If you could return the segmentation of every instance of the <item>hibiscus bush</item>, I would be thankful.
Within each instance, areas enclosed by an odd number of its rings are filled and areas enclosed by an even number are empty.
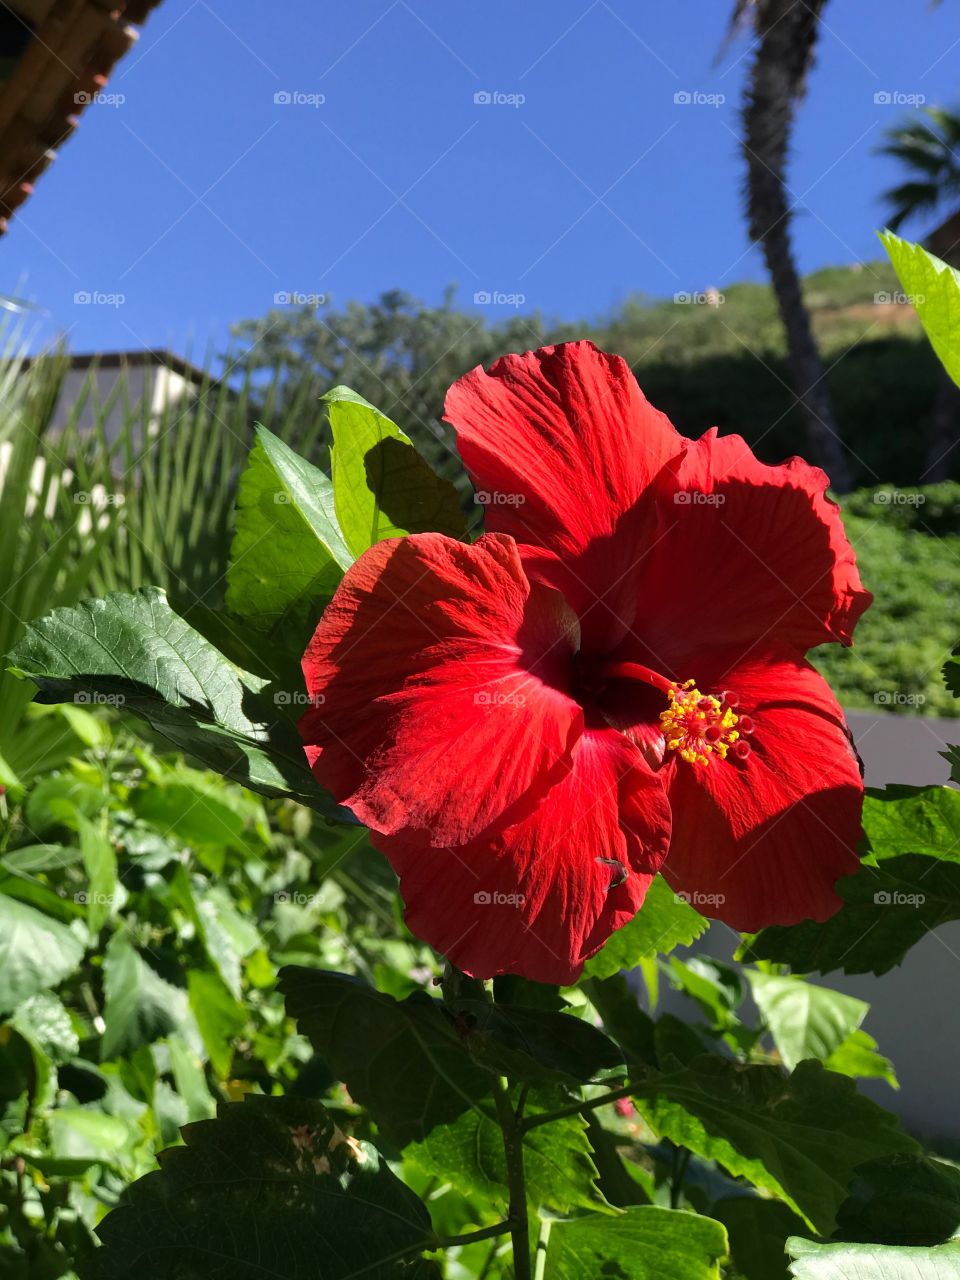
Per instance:
[[[208,639],[152,586],[56,610],[32,625],[9,659],[44,702],[107,701],[195,764],[119,741],[16,796],[4,852],[2,996],[4,1229],[25,1275],[62,1274],[79,1234],[89,1279],[508,1277],[554,1280],[604,1274],[637,1280],[865,1276],[960,1275],[960,1173],[922,1150],[891,1114],[858,1091],[857,1079],[897,1080],[862,1024],[868,1006],[806,976],[889,971],[931,927],[960,916],[960,794],[943,786],[864,793],[858,758],[834,694],[806,656],[821,645],[849,645],[870,599],[824,474],[799,460],[768,467],[735,435],[686,440],[644,397],[625,362],[585,342],[504,357],[457,380],[445,407],[485,530],[472,540],[454,485],[436,475],[394,423],[346,387],[325,396],[333,441],[328,474],[262,426],[241,479],[225,609]],[[744,935],[735,964],[707,958],[699,941],[713,919]],[[928,299],[960,302],[958,277],[921,256]],[[657,992],[666,980],[693,1003],[693,1021],[660,1011]],[[944,668],[949,693],[960,693],[960,656]],[[936,311],[921,315],[948,357]]]

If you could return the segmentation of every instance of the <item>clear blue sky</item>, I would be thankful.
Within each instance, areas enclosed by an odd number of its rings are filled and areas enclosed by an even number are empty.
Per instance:
[[[180,352],[223,344],[229,322],[265,313],[279,291],[368,300],[394,286],[435,301],[452,281],[468,306],[477,290],[525,295],[525,306],[565,320],[601,313],[635,290],[657,295],[764,277],[759,252],[748,245],[741,214],[742,165],[735,136],[749,42],[742,39],[715,65],[730,4],[720,0],[482,0],[352,0],[349,4],[294,0],[165,0],[107,87],[120,101],[93,105],[0,244],[4,270],[0,290],[31,298],[45,308],[42,337],[64,332],[74,351],[167,344]],[[883,218],[877,194],[896,175],[871,149],[904,108],[875,102],[876,93],[919,95],[936,104],[960,101],[960,5],[951,0],[932,10],[925,0],[835,0],[826,10],[819,60],[796,134],[790,185],[801,207],[795,225],[802,269],[878,256],[873,232]],[[677,93],[725,96],[721,104],[674,102]],[[83,292],[124,297],[123,304],[73,302]],[[522,103],[473,101],[483,93],[523,96]],[[307,100],[276,103],[280,93]]]

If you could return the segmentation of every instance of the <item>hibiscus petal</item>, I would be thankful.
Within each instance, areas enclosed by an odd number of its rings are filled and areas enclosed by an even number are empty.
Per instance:
[[[637,600],[622,587],[630,569],[651,539],[655,516],[650,484],[666,463],[680,452],[684,442],[666,417],[647,402],[624,359],[598,351],[591,342],[575,342],[501,358],[487,373],[479,366],[455,383],[446,396],[445,417],[456,429],[459,453],[484,503],[486,530],[507,533],[519,541],[560,557],[565,577],[577,584],[572,592],[565,581],[562,588],[582,616],[594,605],[588,628],[596,631],[603,617],[614,642],[633,621]]]
[[[580,974],[584,961],[636,913],[667,849],[670,815],[662,784],[627,738],[610,729],[587,729],[577,746],[570,774],[551,789],[533,813],[489,842],[442,850],[418,846],[405,837],[372,837],[400,875],[408,927],[463,971],[481,979],[508,972],[546,983],[572,983]]]
[[[718,438],[714,429],[689,447],[685,455],[662,473],[658,486],[661,517],[660,535],[635,586],[638,598],[649,605],[633,636],[639,660],[679,678],[701,678],[695,662],[703,647],[738,646],[742,657],[759,648],[788,644],[803,652],[828,640],[850,645],[855,623],[873,598],[862,586],[838,507],[824,495],[829,481],[824,473],[796,458],[776,467],[760,463],[740,436]]]
[[[687,894],[696,908],[738,929],[752,931],[769,925],[826,919],[842,905],[834,887],[838,878],[857,871],[863,791],[859,762],[848,735],[842,711],[825,681],[807,662],[783,653],[772,659],[750,661],[732,669],[720,656],[708,678],[737,692],[737,712],[755,721],[747,760],[713,758],[707,766],[692,765],[671,756],[667,785],[673,816],[673,838],[663,874],[675,890]]]
[[[518,819],[569,769],[572,750],[583,728],[581,707],[564,691],[578,639],[576,619],[557,592],[528,581],[512,539],[487,534],[471,547],[435,533],[377,543],[351,567],[319,624],[302,663],[312,705],[299,724],[317,780],[366,824],[384,834],[414,827],[422,841],[439,846],[464,843]]]

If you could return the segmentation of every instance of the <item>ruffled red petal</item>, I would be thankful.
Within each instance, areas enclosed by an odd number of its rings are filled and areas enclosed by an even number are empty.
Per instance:
[[[732,666],[719,654],[705,673],[702,688],[730,688],[740,697],[737,712],[751,717],[755,725],[747,760],[713,758],[707,766],[692,765],[673,756],[665,771],[673,816],[673,837],[663,873],[675,891],[683,892],[702,913],[720,919],[737,929],[751,931],[770,925],[827,919],[842,905],[834,887],[838,878],[857,871],[863,791],[859,762],[848,735],[842,711],[825,681],[807,662],[785,653]]]
[[[413,829],[421,843],[443,846],[475,840],[523,817],[567,771],[584,722],[580,707],[563,689],[577,642],[577,619],[555,591],[528,581],[511,538],[487,534],[470,547],[439,534],[423,534],[377,543],[350,568],[316,630],[302,662],[312,706],[299,722],[313,771],[323,786],[375,831],[389,833]]]
[[[635,631],[639,660],[680,678],[702,679],[696,665],[701,651],[736,646],[743,658],[786,644],[800,653],[829,640],[850,644],[855,623],[873,598],[863,588],[838,507],[825,496],[828,476],[797,458],[777,467],[761,464],[740,436],[719,437],[711,430],[662,473],[657,487],[661,526],[654,548],[642,564],[634,589],[645,607]]]
[[[679,453],[684,443],[667,418],[646,401],[627,363],[619,357],[600,352],[589,342],[574,342],[502,358],[487,372],[478,366],[452,386],[446,397],[445,417],[456,429],[459,453],[485,506],[486,530],[502,532],[563,560],[564,592],[581,614],[585,637],[605,638],[609,648],[634,621],[638,603],[629,589],[629,573],[652,534],[654,523],[652,481],[665,464]]]
[[[636,913],[664,856],[669,838],[670,812],[659,777],[651,771],[636,748],[614,730],[587,730],[577,745],[570,773],[547,794],[534,812],[490,842],[443,850],[415,846],[405,837],[372,837],[399,873],[408,926],[463,971],[481,979],[508,972],[547,983],[572,983],[580,974],[584,961]]]

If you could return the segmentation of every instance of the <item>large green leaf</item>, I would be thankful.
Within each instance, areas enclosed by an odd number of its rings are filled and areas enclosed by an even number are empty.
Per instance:
[[[609,1038],[590,1024],[573,1015],[506,1004],[495,1005],[478,1000],[453,1001],[452,1009],[461,1019],[462,1033],[471,1055],[484,1065],[514,1079],[537,1082],[554,1079],[582,1083],[626,1077],[623,1054]]]
[[[786,1067],[791,1071],[803,1059],[812,1057],[824,1062],[857,1030],[869,1010],[867,1003],[824,987],[820,987],[798,978],[772,975],[748,969],[745,974],[749,982],[754,999]]]
[[[960,1236],[960,1171],[955,1166],[920,1155],[900,1155],[867,1162],[858,1168],[846,1200],[837,1216],[837,1238],[852,1242],[929,1246],[940,1244]]]
[[[856,1166],[878,1156],[917,1151],[917,1144],[901,1131],[895,1117],[857,1093],[852,1080],[826,1071],[816,1061],[803,1061],[791,1076],[772,1066],[746,1066],[707,1054],[678,1072],[656,1076],[637,1084],[633,1096],[637,1107],[657,1133],[707,1159],[717,1160],[727,1171],[779,1196],[821,1234],[829,1234]]]
[[[796,1280],[960,1280],[960,1243],[952,1243],[930,1249],[924,1248],[859,1244],[816,1244],[803,1238],[791,1238],[786,1245],[791,1258],[790,1273]]]
[[[0,893],[0,1013],[11,1011],[23,1001],[42,991],[54,988],[78,968],[84,952],[83,943],[74,931],[30,906]]]
[[[126,1190],[120,1204],[97,1228],[104,1246],[95,1253],[84,1280],[266,1280],[352,1280],[396,1280],[414,1273],[433,1234],[424,1203],[397,1179],[373,1147],[345,1138],[320,1104],[306,1099],[254,1097],[241,1104],[222,1104],[216,1119],[200,1121],[184,1128],[185,1146],[165,1152],[160,1172],[149,1174]]]
[[[198,1040],[189,1009],[187,993],[163,979],[135,948],[126,932],[117,932],[111,938],[104,957],[103,976],[105,999],[103,1015],[105,1026],[101,1043],[101,1057],[105,1060],[127,1053],[177,1030]]]
[[[230,610],[256,630],[272,635],[279,644],[302,651],[326,601],[331,598],[343,574],[354,558],[347,546],[336,518],[331,481],[325,474],[261,425],[257,430],[257,439],[238,487],[236,528],[227,578],[226,601]]]
[[[13,672],[36,682],[41,702],[68,701],[79,695],[121,707],[147,720],[160,734],[210,768],[267,795],[291,796],[322,811],[335,812],[331,799],[317,785],[306,765],[298,733],[264,692],[265,681],[236,667],[171,609],[162,590],[147,587],[131,595],[116,593],[66,609],[59,609],[31,625],[9,658]]]
[[[589,1277],[608,1277],[612,1280],[718,1280],[720,1259],[728,1252],[724,1226],[710,1218],[655,1206],[632,1206],[615,1218],[592,1214],[569,1221],[553,1223],[549,1233],[544,1276],[546,1280],[585,1280]]]
[[[403,1155],[426,1174],[452,1184],[465,1196],[478,1198],[500,1217],[508,1210],[508,1173],[505,1160],[503,1134],[495,1120],[475,1111],[467,1111],[452,1123],[434,1127],[424,1141],[407,1146]],[[587,1135],[587,1124],[576,1114],[533,1128],[524,1139],[525,1188],[531,1212],[540,1208],[561,1213],[582,1209],[598,1210],[604,1202],[595,1185],[597,1172]],[[561,1094],[532,1092],[527,1099],[527,1115],[550,1109],[565,1101]]]
[[[333,1072],[346,1084],[353,1098],[366,1107],[381,1128],[401,1145],[423,1139],[435,1125],[454,1121],[464,1111],[475,1109],[490,1092],[491,1075],[472,1059],[454,1025],[439,1002],[419,992],[400,1002],[371,988],[361,980],[337,973],[299,968],[285,968],[279,982],[289,1013]]]
[[[728,1233],[734,1273],[745,1280],[788,1280],[788,1262],[784,1250],[786,1239],[804,1231],[804,1223],[789,1207],[780,1201],[753,1195],[735,1195],[716,1201],[710,1207],[710,1214],[724,1224]]]
[[[599,952],[587,962],[584,972],[587,977],[608,978],[622,969],[634,969],[644,957],[668,952],[678,945],[688,945],[704,933],[710,924],[682,896],[675,893],[661,876],[657,876],[651,884],[642,906],[633,919],[613,934]]]
[[[914,306],[935,352],[954,382],[960,385],[960,273],[919,245],[902,239],[888,230],[879,234],[904,289]]]
[[[863,810],[868,851],[857,874],[840,879],[836,889],[846,905],[825,923],[806,922],[793,926],[773,926],[747,941],[740,955],[786,963],[799,972],[884,973],[901,961],[908,950],[930,930],[960,917],[960,792],[941,786],[922,788],[897,786],[867,794]]]
[[[340,386],[331,390],[323,399],[328,408],[333,439],[331,462],[336,515],[350,550],[357,556],[380,540],[409,533],[437,532],[461,539],[465,533],[465,522],[454,485],[438,476],[416,450],[406,435],[391,421],[349,388]]]

